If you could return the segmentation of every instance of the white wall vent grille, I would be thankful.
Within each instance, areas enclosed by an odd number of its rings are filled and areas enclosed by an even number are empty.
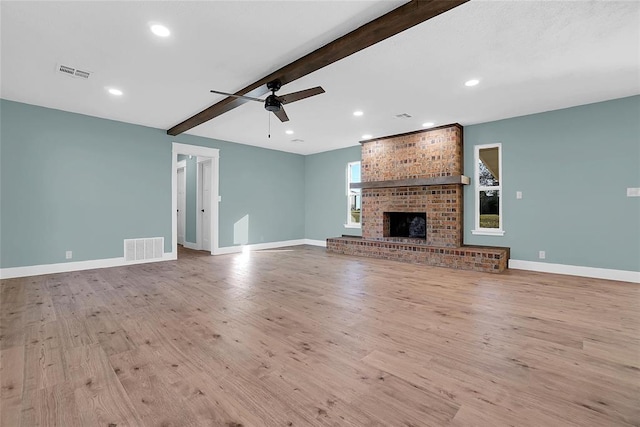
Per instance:
[[[133,239],[124,239],[124,256],[126,262],[130,262],[146,260],[162,259],[164,254],[164,237],[159,237],[155,238]]]
[[[58,71],[66,75],[73,77],[77,77],[87,79],[91,76],[91,72],[82,70],[72,67],[60,64],[58,66]]]

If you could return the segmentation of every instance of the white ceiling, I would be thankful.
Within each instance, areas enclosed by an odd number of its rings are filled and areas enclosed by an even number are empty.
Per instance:
[[[285,86],[281,94],[321,85],[327,93],[285,106],[291,121],[283,125],[271,114],[271,138],[267,139],[269,115],[257,101],[248,103],[187,132],[196,135],[304,154],[356,145],[364,133],[381,136],[420,129],[423,122],[472,124],[633,95],[640,93],[640,2],[534,1],[473,1]],[[1,1],[1,98],[163,129],[169,128],[224,97],[208,93],[210,89],[233,92],[405,2],[401,1],[277,1],[63,2]],[[59,63],[95,72],[88,81],[64,76],[55,70]],[[162,40],[149,32],[149,22],[161,22],[173,31],[170,37]],[[104,88],[113,86],[123,90],[123,97],[109,95]],[[468,89],[463,83],[472,77],[482,80],[478,86]],[[413,116],[407,120],[393,117],[403,112]],[[361,118],[351,115],[356,108],[365,112]],[[293,135],[283,133],[291,128]]]

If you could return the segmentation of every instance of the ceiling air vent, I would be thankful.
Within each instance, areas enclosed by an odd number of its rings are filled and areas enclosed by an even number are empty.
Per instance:
[[[407,119],[413,117],[407,113],[402,113],[394,116],[395,118],[402,119]]]
[[[72,67],[60,64],[58,66],[58,71],[66,75],[73,77],[77,77],[87,79],[91,76],[91,72],[82,70]]]
[[[302,139],[295,138],[297,139],[292,139],[291,142],[297,143],[301,143],[305,141]]]
[[[90,75],[90,72],[84,71],[77,69],[75,71],[75,76],[83,78],[88,79]]]
[[[62,65],[59,66],[59,71],[68,75],[74,76],[75,70],[76,69]]]

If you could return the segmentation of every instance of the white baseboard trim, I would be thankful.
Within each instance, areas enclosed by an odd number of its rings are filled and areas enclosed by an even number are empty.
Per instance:
[[[326,247],[326,240],[318,240],[308,239],[304,239],[304,244],[309,245],[315,246]]]
[[[6,268],[0,269],[0,279],[6,279],[41,275],[85,270],[114,267],[164,261],[177,260],[177,254],[171,252],[164,254],[162,259],[142,260],[127,262],[124,257],[105,259],[81,261],[62,263]]]
[[[305,245],[305,239],[298,239],[296,240],[290,240],[286,241],[272,242],[253,244],[243,245],[224,247],[218,248],[215,255],[229,254],[234,253],[238,253],[242,252],[246,250],[252,251],[259,250],[272,249],[291,246]]]
[[[516,269],[533,271],[594,278],[639,283],[640,283],[640,272],[634,271],[619,270],[579,266],[538,262],[510,259],[509,264],[509,269]]]
[[[201,250],[201,247],[196,243],[189,242],[185,241],[183,244],[183,247],[194,250]]]

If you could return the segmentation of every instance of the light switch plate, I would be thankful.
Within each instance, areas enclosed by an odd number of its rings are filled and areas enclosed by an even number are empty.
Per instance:
[[[516,198],[518,199],[522,199],[522,193],[521,191],[517,191],[516,194]]]
[[[627,188],[627,197],[640,197],[640,188]]]
[[[72,251],[66,251],[65,255],[66,259],[72,259]]]

